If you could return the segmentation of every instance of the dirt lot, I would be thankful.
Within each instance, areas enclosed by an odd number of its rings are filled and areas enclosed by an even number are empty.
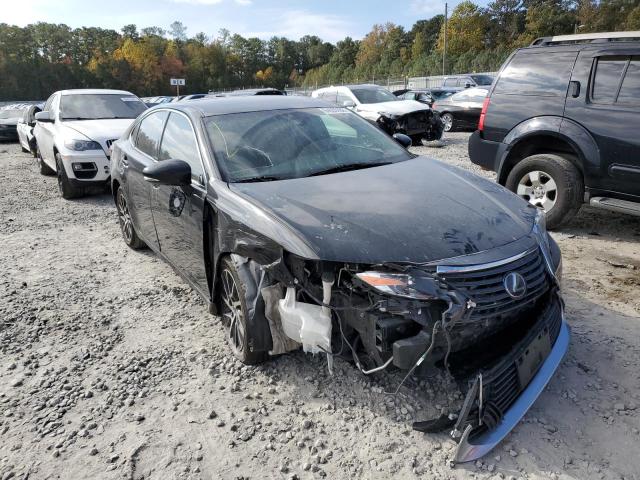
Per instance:
[[[324,358],[295,353],[278,358],[260,367],[246,367],[233,360],[226,347],[222,328],[193,291],[166,265],[149,252],[131,252],[121,240],[113,203],[107,194],[66,202],[58,195],[55,178],[39,176],[35,161],[15,144],[0,144],[0,479],[158,479],[359,478],[368,479],[413,478],[640,479],[640,219],[585,208],[571,225],[554,234],[564,253],[564,291],[573,332],[570,350],[556,377],[525,418],[504,443],[482,461],[452,469],[447,465],[454,447],[445,435],[426,435],[411,431],[410,421],[456,401],[438,393],[439,380],[426,380],[391,397],[383,391],[398,384],[393,374],[364,379],[348,362],[337,360],[333,378],[327,374]],[[468,169],[465,134],[449,134],[444,149],[420,148],[421,152]]]

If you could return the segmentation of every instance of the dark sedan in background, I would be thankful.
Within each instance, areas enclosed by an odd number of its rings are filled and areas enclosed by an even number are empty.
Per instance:
[[[561,263],[559,248],[545,230],[544,213],[495,183],[448,165],[411,154],[394,139],[348,109],[315,99],[269,95],[218,98],[168,104],[143,112],[113,148],[111,160],[112,188],[125,244],[135,249],[147,246],[172,265],[209,304],[210,311],[219,313],[233,354],[244,363],[254,364],[295,349],[326,355],[330,370],[335,356],[347,352],[364,376],[389,368],[416,374],[444,368],[456,377],[466,398],[459,414],[413,424],[420,432],[447,429],[458,443],[455,461],[471,461],[487,453],[515,426],[551,378],[567,348],[569,338],[559,286]]]
[[[392,92],[399,98],[405,100],[414,100],[432,106],[434,102],[448,97],[462,90],[459,88],[426,88],[424,89],[404,89]]]
[[[445,131],[465,130],[476,130],[482,109],[483,103],[488,93],[488,89],[484,88],[469,88],[454,94],[441,100],[437,100],[432,106],[433,109],[439,112],[444,125]]]

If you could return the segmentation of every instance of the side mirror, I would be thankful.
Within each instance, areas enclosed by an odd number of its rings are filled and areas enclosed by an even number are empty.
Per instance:
[[[44,123],[51,123],[55,122],[53,117],[49,111],[43,111],[35,114],[35,117],[36,121]]]
[[[396,133],[392,136],[394,140],[395,140],[401,145],[405,148],[409,148],[412,144],[412,139],[408,136],[404,134],[398,133]]]
[[[148,166],[143,169],[143,175],[145,180],[152,183],[158,183],[166,185],[181,186],[186,186],[191,184],[191,169],[189,164],[181,160],[176,160],[172,159],[160,161]]]
[[[473,85],[472,84],[468,82],[466,83],[465,84],[465,88],[469,88]]]
[[[343,106],[349,108],[355,107],[357,105],[351,100],[346,100],[344,101],[343,102]]]

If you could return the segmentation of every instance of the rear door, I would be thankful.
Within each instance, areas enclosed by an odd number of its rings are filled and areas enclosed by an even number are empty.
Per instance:
[[[123,150],[123,156],[121,162],[125,170],[130,213],[136,229],[147,244],[155,250],[159,250],[159,245],[151,209],[152,184],[144,180],[143,169],[158,160],[158,150],[168,113],[167,111],[162,110],[146,115],[132,132],[130,148]]]
[[[581,82],[581,94],[576,98],[568,97],[565,114],[566,117],[584,126],[590,133],[597,145],[600,155],[600,164],[592,166],[587,181],[589,187],[640,197],[640,135],[638,131],[640,124],[640,48],[620,46],[601,51],[588,50],[581,52],[572,80]]]
[[[172,111],[167,121],[162,138],[159,154],[159,162],[171,159],[185,161],[190,165],[192,176],[191,185],[184,187],[165,185],[157,183],[153,185],[152,206],[153,215],[160,245],[160,250],[174,266],[180,270],[203,294],[208,295],[207,278],[204,259],[203,230],[203,220],[206,195],[206,179],[202,158],[194,129],[188,116],[180,112]]]

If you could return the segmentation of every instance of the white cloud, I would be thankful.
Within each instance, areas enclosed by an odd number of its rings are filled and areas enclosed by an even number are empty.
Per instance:
[[[3,5],[1,22],[11,25],[25,26],[30,23],[34,23],[42,18],[40,14],[40,5],[38,0],[21,0],[18,5],[14,5],[10,7],[7,5]]]
[[[326,41],[335,42],[341,40],[346,36],[353,36],[354,25],[346,19],[338,15],[313,13],[305,10],[291,10],[287,11],[271,10],[264,13],[262,24],[264,29],[260,31],[244,32],[243,36],[253,36],[261,38],[268,38],[272,36],[284,36],[291,39],[298,39],[306,35],[315,35]]]
[[[440,0],[412,0],[411,5],[411,10],[416,13],[427,17],[431,17],[440,14],[444,14],[445,1]],[[449,12],[451,12],[453,2],[449,2]]]
[[[251,0],[234,0],[238,5],[247,6],[252,4],[254,2]]]
[[[173,2],[180,3],[185,3],[197,5],[213,5],[221,3],[224,0],[172,0]]]

